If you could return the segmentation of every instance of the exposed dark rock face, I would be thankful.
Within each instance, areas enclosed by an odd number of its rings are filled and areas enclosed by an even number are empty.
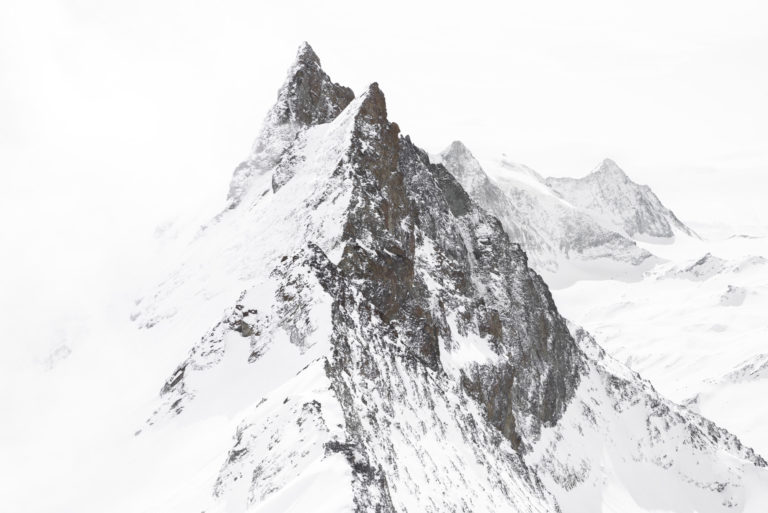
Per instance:
[[[463,379],[467,391],[483,404],[491,422],[517,445],[521,436],[516,418],[524,416],[534,431],[541,425],[556,421],[579,381],[580,355],[542,280],[528,268],[524,252],[509,241],[499,222],[479,209],[443,166],[430,164],[428,156],[407,138],[398,138],[398,126],[387,121],[385,100],[377,85],[373,84],[362,100],[348,156],[355,186],[344,232],[347,243],[338,268],[347,280],[354,281],[373,311],[388,332],[399,339],[414,357],[435,371],[441,368],[439,336],[451,340],[452,334],[446,316],[452,312],[461,312],[457,327],[461,334],[472,333],[489,338],[502,363],[468,370]],[[416,246],[429,242],[439,256],[438,269],[425,269],[444,289],[436,293],[429,290],[415,260]]]
[[[250,157],[236,168],[230,187],[228,198],[231,208],[237,205],[246,191],[251,177],[255,174],[271,171],[295,137],[305,128],[332,121],[345,109],[354,98],[353,90],[333,82],[321,67],[319,59],[309,44],[303,43],[289,72],[285,82],[279,91],[277,101],[265,119],[262,131],[255,143]],[[277,172],[273,177],[273,192],[290,179],[290,173],[287,169],[287,177]]]
[[[308,44],[304,43],[300,48],[292,72],[287,82],[280,91],[275,111],[276,117],[275,121],[281,124],[289,123],[307,126],[330,122],[336,118],[341,112],[354,98],[354,94],[351,89],[333,82],[321,67],[319,58]]]
[[[344,238],[347,242],[339,267],[348,274],[366,282],[362,285],[365,295],[385,320],[391,320],[406,298],[413,281],[414,234],[403,176],[398,167],[398,126],[387,121],[384,97],[377,84],[372,83],[360,107],[348,155],[354,186],[353,195],[344,229]]]
[[[478,208],[442,165],[431,165],[427,155],[407,140],[402,140],[403,163],[415,203],[421,207],[417,214],[421,233],[432,241],[443,258],[435,280],[441,281],[441,276],[450,276],[454,279],[445,283],[443,303],[462,302],[450,306],[462,313],[457,327],[460,332],[472,332],[488,337],[494,350],[501,357],[496,365],[479,365],[466,370],[462,381],[469,392],[483,404],[491,422],[513,441],[518,442],[519,421],[524,417],[535,433],[541,425],[556,421],[579,381],[580,355],[541,278],[528,268],[526,256],[518,245],[510,243],[499,221]]]

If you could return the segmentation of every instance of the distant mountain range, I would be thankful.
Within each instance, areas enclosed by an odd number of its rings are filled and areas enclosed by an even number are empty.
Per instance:
[[[590,174],[582,179],[562,178],[543,178],[531,168],[503,160],[480,163],[461,142],[455,141],[441,153],[432,157],[434,161],[444,164],[477,203],[500,219],[511,239],[521,245],[528,255],[530,265],[541,274],[550,286],[565,286],[579,279],[602,278],[639,279],[642,274],[660,260],[637,245],[637,241],[670,243],[679,237],[699,237],[663,205],[648,186],[636,184],[612,161],[607,159]]]

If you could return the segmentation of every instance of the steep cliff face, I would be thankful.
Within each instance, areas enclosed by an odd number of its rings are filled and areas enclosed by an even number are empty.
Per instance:
[[[663,205],[650,187],[633,182],[619,166],[612,159],[605,159],[592,173],[580,179],[566,178],[548,178],[546,183],[571,203],[588,211],[607,228],[633,238],[660,239],[673,239],[676,234],[697,237],[695,233],[678,219],[673,212]]]
[[[280,152],[272,168],[243,181],[240,169],[235,174],[240,199],[199,237],[182,266],[135,315],[140,326],[173,328],[189,321],[184,308],[208,311],[218,304],[223,312],[165,383],[147,430],[220,414],[241,419],[231,447],[210,482],[211,494],[199,507],[211,511],[273,511],[300,510],[376,512],[515,511],[581,511],[581,502],[564,503],[562,489],[593,490],[599,502],[615,470],[602,466],[598,455],[571,456],[582,441],[558,435],[596,411],[606,420],[579,427],[591,440],[621,424],[614,437],[622,443],[646,443],[709,423],[698,417],[676,417],[671,409],[657,409],[658,396],[634,375],[620,376],[599,365],[599,352],[573,336],[540,276],[528,267],[526,255],[508,236],[499,220],[480,208],[442,164],[436,164],[388,119],[384,95],[375,83],[330,120],[302,126]],[[765,484],[762,460],[721,429],[716,436],[697,438],[691,454],[706,454],[729,483],[740,483],[745,475]],[[711,499],[713,513],[726,501],[742,507],[748,498],[711,485],[715,480],[705,469],[694,481],[682,462],[669,455],[676,473],[665,473],[667,459],[652,459],[649,464],[661,469],[649,479],[650,486],[668,480],[672,489]],[[315,105],[333,105],[337,87],[316,90]],[[672,511],[688,511],[689,504],[660,501]],[[644,427],[654,415],[660,419],[651,433]],[[630,460],[626,468],[631,472],[646,462]],[[635,405],[631,418],[618,403]],[[301,103],[289,95],[286,105]]]

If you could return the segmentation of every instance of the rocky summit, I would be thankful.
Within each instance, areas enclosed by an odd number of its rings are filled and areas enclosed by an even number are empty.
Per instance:
[[[589,334],[561,317],[544,280],[530,266],[511,223],[526,224],[524,219],[499,220],[464,189],[469,181],[496,194],[483,180],[460,173],[455,163],[463,158],[455,147],[440,159],[432,158],[388,119],[385,95],[375,82],[360,95],[331,81],[311,47],[303,44],[248,159],[235,170],[226,209],[198,237],[176,270],[133,315],[139,326],[173,335],[201,326],[184,359],[169,373],[140,437],[202,419],[233,418],[239,422],[193,493],[197,511],[447,512],[492,511],[529,512],[641,511],[708,512],[756,511],[768,501],[768,471],[764,460],[723,428],[661,397],[646,381],[606,355]]]

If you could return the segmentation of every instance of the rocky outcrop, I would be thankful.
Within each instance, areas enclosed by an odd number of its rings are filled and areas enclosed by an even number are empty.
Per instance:
[[[269,119],[279,124],[293,124],[303,126],[309,126],[329,122],[336,118],[341,112],[354,98],[354,94],[351,89],[332,82],[330,78],[323,70],[319,59],[309,44],[305,42],[299,48],[295,62],[289,73],[289,78],[278,93],[278,100]]]
[[[211,507],[236,511],[292,507],[304,510],[336,500],[328,510],[368,512],[560,511],[555,483],[565,482],[570,490],[586,482],[598,490],[611,474],[596,459],[583,458],[581,474],[560,471],[560,462],[570,470],[570,441],[555,436],[567,415],[571,426],[575,412],[617,412],[604,417],[620,426],[632,420],[620,412],[624,405],[641,405],[632,413],[643,419],[656,415],[659,438],[665,435],[664,421],[675,412],[656,408],[657,394],[634,382],[639,378],[598,367],[595,347],[574,338],[541,277],[529,267],[525,252],[509,238],[500,221],[479,206],[443,164],[435,163],[388,119],[384,95],[375,83],[331,120],[299,130],[283,149],[270,171],[257,176],[225,218],[197,241],[197,254],[155,298],[158,302],[221,296],[239,287],[223,317],[198,341],[161,389],[161,405],[149,423],[174,422],[214,415],[242,418],[212,486]],[[716,455],[722,450],[750,466],[761,463],[729,438],[727,444],[703,436],[694,449]],[[193,273],[212,266],[232,272],[230,289]],[[701,488],[683,473],[671,475],[676,486]],[[721,490],[705,490],[700,494],[740,502]],[[555,460],[540,459],[542,440]],[[678,432],[692,424],[683,418],[677,420]],[[736,480],[739,470],[728,471],[717,469]],[[593,439],[602,432],[582,427]],[[648,442],[645,432],[637,431],[637,440]]]
[[[277,101],[268,114],[263,124],[262,130],[254,144],[250,157],[236,168],[230,186],[228,197],[230,209],[238,204],[246,191],[253,174],[269,172],[278,162],[283,153],[300,132],[308,127],[329,122],[336,118],[349,104],[354,98],[353,91],[332,81],[322,68],[319,58],[309,44],[305,42],[300,46],[294,63],[290,68],[285,82],[278,92]],[[272,183],[273,191],[280,187],[287,178],[277,172]]]

